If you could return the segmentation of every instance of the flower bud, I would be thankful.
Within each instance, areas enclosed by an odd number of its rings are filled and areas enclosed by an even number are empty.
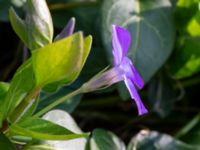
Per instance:
[[[53,25],[51,16],[47,5],[45,0],[27,0],[26,3],[26,16],[25,20],[23,20],[15,13],[14,9],[11,8],[9,13],[10,17],[10,20],[13,28],[17,34],[29,49],[32,50],[43,47],[44,46],[51,43],[52,42],[53,34]]]
[[[61,33],[57,35],[54,41],[57,41],[69,36],[73,34],[75,26],[75,19],[73,16],[68,22],[67,24],[61,32]]]

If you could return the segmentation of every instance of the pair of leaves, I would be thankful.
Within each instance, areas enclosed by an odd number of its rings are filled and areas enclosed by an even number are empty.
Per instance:
[[[89,53],[91,46],[92,39],[90,35],[84,40],[81,32],[80,32],[57,42],[51,44],[39,49],[34,51],[31,58],[24,64],[20,67],[13,78],[5,99],[4,104],[0,110],[1,112],[0,120],[2,121],[13,112],[13,111],[26,96],[32,92],[37,92],[37,90],[49,84],[56,83],[57,86],[61,84],[69,84],[75,80],[81,71]]]

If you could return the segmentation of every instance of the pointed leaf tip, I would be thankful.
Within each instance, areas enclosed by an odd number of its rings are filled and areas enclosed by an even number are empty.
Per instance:
[[[26,40],[28,40],[27,36],[27,32],[25,22],[18,16],[13,8],[14,7],[10,7],[9,12],[9,16],[11,24],[11,25],[13,29],[22,41],[27,45],[28,41]]]

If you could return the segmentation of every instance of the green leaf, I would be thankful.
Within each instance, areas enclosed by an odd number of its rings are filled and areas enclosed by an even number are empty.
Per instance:
[[[46,46],[40,49],[35,50],[32,54],[33,60],[33,65],[36,78],[36,82],[38,86],[42,86],[53,83],[58,82],[68,84],[72,82],[76,79],[80,72],[86,60],[88,54],[89,54],[91,42],[91,36],[89,36],[86,40],[85,45],[83,42],[83,36],[81,32],[79,32],[62,40]]]
[[[86,137],[89,135],[87,134],[75,134],[69,130],[59,125],[53,123],[49,121],[37,118],[32,118],[34,119],[29,119],[25,121],[18,124],[14,124],[9,127],[11,135],[20,135],[34,138],[38,139],[47,140],[69,140],[79,138]]]
[[[78,126],[74,120],[70,115],[70,114],[64,111],[58,110],[52,110],[43,116],[44,119],[51,121],[72,131],[75,133],[80,134],[82,134],[82,132],[80,128]],[[67,150],[65,149],[74,150],[85,150],[87,139],[88,138],[78,138],[80,139],[76,139],[68,141],[44,141],[44,143],[45,143],[60,150]]]
[[[12,142],[11,144],[11,141],[2,133],[0,133],[0,145],[1,149],[6,150],[16,150],[15,146],[14,146]]]
[[[90,52],[91,47],[92,43],[92,36],[89,36],[85,38],[84,41],[84,50],[82,56],[81,64],[80,66],[80,70],[77,76],[77,78],[80,73],[86,61],[86,59],[87,59]],[[66,84],[65,81],[62,80],[62,81],[55,82],[51,84],[49,84],[43,88],[45,91],[50,92],[55,92],[61,85]]]
[[[24,63],[21,67],[19,67],[12,80],[10,84],[10,87],[6,95],[5,99],[3,103],[5,105],[0,105],[0,122],[1,122],[11,114],[12,112],[34,86],[35,81],[34,76],[33,70],[31,62],[31,59],[30,59]],[[26,84],[23,83],[26,82]]]
[[[107,50],[110,55],[110,59],[112,58],[111,37],[111,25],[114,24],[119,25],[128,29],[131,33],[132,38],[132,42],[131,46],[129,50],[129,56],[133,61],[137,69],[141,75],[143,79],[147,82],[158,70],[166,61],[170,54],[173,48],[175,34],[172,13],[172,6],[170,0],[120,0],[110,0],[108,1],[104,1],[102,8],[102,33],[104,45],[106,46]]]
[[[200,42],[196,40],[190,39],[186,40],[185,39],[183,46],[178,49],[175,53],[171,60],[170,61],[170,67],[169,65],[172,75],[173,73],[173,76],[179,79],[188,77],[197,73],[200,71]]]
[[[81,64],[81,62],[83,51],[83,40],[82,33],[78,33],[59,41],[36,50],[32,53],[34,70],[36,78],[36,81],[37,85],[42,86],[65,79],[67,84],[68,83],[72,82],[75,78],[79,68]]]
[[[135,136],[131,141],[129,144],[128,149],[129,150],[137,149],[138,150],[199,150],[200,147],[190,146],[192,145],[186,144],[184,143],[178,140],[177,140],[170,136],[166,134],[161,134],[155,131],[151,131],[143,130]]]
[[[95,129],[92,133],[92,138],[90,140],[90,149],[93,150],[125,150],[126,148],[125,149],[125,144],[115,135],[111,132],[101,129]]]

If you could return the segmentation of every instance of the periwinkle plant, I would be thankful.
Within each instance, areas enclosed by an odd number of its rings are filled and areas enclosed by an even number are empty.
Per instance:
[[[5,99],[2,101],[0,118],[0,123],[1,131],[10,138],[14,138],[14,140],[17,144],[24,137],[31,137],[21,143],[26,144],[36,139],[45,140],[67,140],[84,137],[88,137],[88,134],[76,134],[69,130],[56,124],[40,118],[44,114],[54,108],[54,107],[79,94],[99,90],[121,81],[124,81],[130,93],[132,99],[134,99],[138,108],[138,114],[142,115],[148,112],[143,104],[134,86],[134,83],[140,90],[144,84],[142,79],[134,67],[130,59],[126,56],[131,43],[131,39],[129,31],[116,25],[112,25],[113,33],[112,41],[113,49],[114,65],[111,69],[107,69],[99,73],[89,80],[76,90],[58,99],[37,113],[34,112],[39,102],[40,97],[39,96],[43,89],[50,86],[56,88],[63,85],[69,85],[78,77],[84,65],[91,48],[92,38],[91,36],[84,38],[82,32],[74,33],[75,18],[71,19],[61,33],[53,40],[53,30],[52,19],[46,4],[45,0],[27,0],[26,5],[28,9],[26,9],[27,15],[25,20],[20,19],[12,8],[10,10],[10,19],[14,30],[27,47],[31,50],[31,56],[17,71],[5,93]]]

